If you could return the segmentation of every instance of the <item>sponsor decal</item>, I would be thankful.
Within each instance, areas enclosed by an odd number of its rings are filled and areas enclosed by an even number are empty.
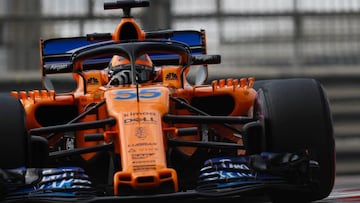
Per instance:
[[[75,138],[71,137],[67,137],[65,141],[65,149],[67,150],[71,150],[75,148]]]
[[[128,113],[124,113],[124,121],[123,119],[124,124],[139,123],[145,123],[156,124],[157,122],[157,120],[153,117],[157,114],[154,112],[130,112]]]
[[[133,148],[130,148],[128,151],[128,153],[135,153],[137,151]]]
[[[72,64],[49,64],[44,66],[50,71],[59,72],[64,71],[64,72],[68,70],[68,69],[72,69]]]
[[[135,165],[144,164],[155,164],[155,160],[151,159],[153,160],[140,160],[132,161],[132,164],[137,164]]]
[[[147,134],[146,132],[146,128],[144,127],[136,127],[135,134],[136,132],[135,136],[140,139],[145,139]]]
[[[135,165],[133,168],[134,171],[138,171],[151,170],[155,170],[156,168],[156,166],[154,165]]]
[[[98,85],[99,84],[99,80],[97,78],[93,77],[92,77],[88,79],[87,82],[88,85]]]
[[[157,114],[154,112],[130,112],[128,113],[124,113],[124,117],[140,116],[145,116],[147,115],[154,116]]]
[[[165,80],[177,80],[178,78],[176,74],[177,73],[171,72],[169,73],[165,76]]]
[[[132,163],[135,164],[154,163],[156,162],[156,157],[155,159],[156,151],[158,151],[158,148],[156,147],[157,143],[142,142],[140,143],[128,144],[128,149],[129,147],[128,153],[131,154]]]
[[[156,120],[152,117],[135,117],[137,118],[132,118],[124,119],[124,124],[130,124],[135,122],[138,123],[156,123]]]
[[[132,159],[145,159],[151,157],[155,155],[155,153],[139,153],[137,154],[132,154]]]
[[[141,142],[139,143],[129,144],[128,147],[138,147],[151,146],[155,146],[158,144],[154,142],[153,143],[145,142]]]

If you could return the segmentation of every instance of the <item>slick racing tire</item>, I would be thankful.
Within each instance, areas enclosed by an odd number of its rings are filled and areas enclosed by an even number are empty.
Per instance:
[[[12,96],[4,95],[0,95],[0,132],[1,130],[0,139],[1,139],[0,146],[0,168],[5,169],[27,166],[29,163],[29,145],[30,143],[29,138],[27,135],[25,124],[25,114],[24,109],[20,101]]]
[[[304,78],[296,78],[294,79],[286,79],[262,81],[258,84],[257,90],[258,94],[255,107],[255,113],[262,120],[264,143],[261,145],[266,148],[262,151],[283,152],[294,152],[305,149],[309,151],[310,159],[318,162],[319,168],[312,176],[315,182],[314,188],[310,191],[281,191],[272,196],[275,202],[294,202],[294,200],[301,202],[307,202],[322,199],[328,196],[332,190],[334,184],[335,174],[335,144],[333,130],[333,122],[328,100],[322,85],[317,80]]]

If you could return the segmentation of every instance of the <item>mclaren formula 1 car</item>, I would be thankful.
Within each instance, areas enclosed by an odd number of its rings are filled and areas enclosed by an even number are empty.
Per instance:
[[[123,15],[114,33],[95,33],[77,37],[40,40],[42,80],[42,89],[29,91],[16,90],[0,98],[1,129],[0,156],[1,200],[11,202],[27,201],[34,202],[119,202],[147,200],[170,202],[181,201],[216,201],[220,198],[242,199],[263,197],[275,202],[297,201],[302,202],[314,201],[326,198],[332,190],[335,177],[335,148],[332,118],[328,100],[322,84],[311,78],[270,79],[257,81],[253,78],[227,78],[208,81],[208,65],[221,63],[220,55],[207,55],[205,30],[170,30],[144,31],[130,14],[132,8],[150,6],[149,1],[117,1],[104,3],[104,9],[123,9]],[[52,78],[56,75],[71,75],[76,85],[73,89],[60,92]]]

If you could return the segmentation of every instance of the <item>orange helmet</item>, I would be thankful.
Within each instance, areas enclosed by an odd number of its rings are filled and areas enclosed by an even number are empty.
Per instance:
[[[131,70],[131,64],[129,60],[121,56],[115,55],[114,55],[111,60],[109,64],[108,70],[109,84],[111,85],[130,84],[132,80],[131,79],[132,75]],[[152,62],[150,58],[147,54],[145,54],[141,56],[135,61],[135,68],[137,79],[139,83],[146,82],[150,80],[154,77],[154,67]]]

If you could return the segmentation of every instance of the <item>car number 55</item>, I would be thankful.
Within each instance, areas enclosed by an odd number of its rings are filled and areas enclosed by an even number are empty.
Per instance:
[[[137,97],[137,93],[135,89],[133,90],[121,90],[116,92],[115,100],[129,100],[134,99]],[[161,91],[158,89],[140,89],[139,92],[139,98],[146,99],[155,98],[160,96],[161,95]]]

